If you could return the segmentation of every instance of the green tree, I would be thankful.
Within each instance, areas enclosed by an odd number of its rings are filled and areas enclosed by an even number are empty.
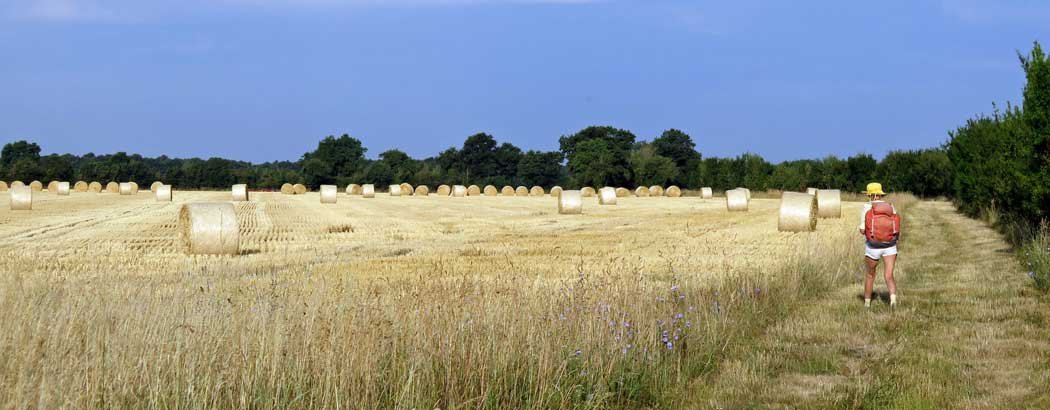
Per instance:
[[[678,171],[678,176],[672,181],[677,184],[688,186],[691,179],[689,174],[696,170],[702,158],[700,153],[695,150],[695,144],[689,135],[677,129],[670,129],[663,132],[660,137],[653,140],[652,144],[656,154],[673,160]]]
[[[382,161],[374,161],[366,168],[365,175],[366,180],[378,187],[385,187],[395,182],[394,179],[394,172],[386,162]]]
[[[317,148],[312,152],[307,153],[302,156],[301,161],[304,165],[303,170],[308,182],[313,186],[334,183],[340,177],[349,177],[359,170],[363,169],[367,161],[364,155],[367,151],[363,146],[360,140],[351,137],[346,133],[339,137],[327,136],[319,142]],[[325,166],[312,165],[308,170],[304,163],[313,159],[323,162]]]
[[[634,184],[639,186],[656,185],[667,185],[676,180],[680,172],[674,160],[657,154],[654,146],[649,144],[645,144],[631,154],[630,161]]]
[[[569,170],[577,182],[588,181],[586,184],[618,186],[627,185],[630,173],[629,154],[635,142],[635,136],[628,131],[607,126],[590,126],[570,136],[563,136],[559,139],[560,149],[567,160]],[[589,164],[593,160],[601,160],[601,164]],[[600,144],[593,141],[600,141]]]
[[[419,162],[400,150],[392,149],[384,152],[380,154],[380,160],[386,163],[390,168],[393,174],[393,180],[401,182],[411,181],[415,175],[419,168]]]
[[[602,139],[589,139],[574,145],[573,158],[569,163],[569,169],[573,172],[573,177],[577,186],[596,186],[615,185],[609,181],[621,180],[621,174],[627,170],[614,165],[617,161],[613,152],[608,146],[607,142]]]
[[[563,157],[561,153],[557,151],[551,152],[545,152],[530,150],[524,154],[518,164],[518,170],[517,175],[522,184],[529,185],[537,185],[548,187],[558,184],[562,176],[562,164]]]

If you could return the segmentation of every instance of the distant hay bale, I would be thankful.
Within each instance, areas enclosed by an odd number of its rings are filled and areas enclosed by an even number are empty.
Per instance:
[[[467,196],[480,196],[481,194],[481,188],[476,185],[471,185],[467,187]]]
[[[751,193],[750,189],[746,188],[739,187],[735,189],[738,189],[744,191],[746,195],[746,198],[749,202],[751,198]]]
[[[124,196],[128,195],[132,195],[132,189],[131,184],[126,182],[123,182],[118,184],[118,191],[120,195]]]
[[[424,185],[420,185],[414,188],[415,196],[426,197],[429,195],[429,188]]]
[[[338,187],[335,185],[320,185],[320,203],[325,204],[333,204],[337,203],[337,199]],[[399,185],[397,189],[400,189]]]
[[[131,194],[134,195],[138,194],[139,188],[138,184],[134,182],[129,182],[129,184],[131,187]]]
[[[733,189],[725,192],[727,207],[728,211],[748,211],[748,202],[747,193],[742,189]]]
[[[248,193],[247,184],[236,184],[232,186],[232,201],[249,201]]]
[[[396,185],[389,185],[388,188],[388,192],[391,197],[397,197],[401,196],[401,187],[402,186],[394,184]]]
[[[580,190],[582,198],[583,197],[592,197],[596,196],[596,191],[594,188],[590,187],[584,187]]]
[[[159,181],[154,181],[150,186],[150,190],[152,193],[156,193],[157,189],[161,186],[164,185],[163,182]]]
[[[374,198],[375,196],[375,189],[373,184],[363,184],[361,187],[361,194],[363,198]]]
[[[0,181],[0,192],[7,192],[9,189],[9,187],[6,182],[2,181]]]
[[[120,191],[119,184],[116,182],[112,181],[108,183],[107,183],[105,187],[105,191],[109,193],[119,193]]]
[[[549,193],[551,197],[558,197],[563,190],[562,187],[558,186],[553,186],[555,187],[552,187]]]
[[[87,182],[83,181],[78,181],[74,184],[73,188],[74,192],[87,192],[89,188],[89,186]]]
[[[809,187],[807,188],[806,189],[806,193],[810,195],[816,195],[818,191],[818,189],[817,188]]]
[[[817,211],[817,217],[822,218],[841,218],[841,194],[840,190],[834,189],[829,189],[827,190],[818,190],[816,195]]]
[[[285,195],[294,195],[295,193],[294,187],[292,184],[288,183],[284,183],[280,188],[280,192]]]
[[[37,192],[42,192],[43,188],[42,182],[35,180],[28,184],[32,191]]]
[[[676,186],[672,185],[672,186],[668,187],[665,192],[666,196],[674,198],[681,197],[682,193],[680,188]]]
[[[708,187],[702,187],[701,190],[701,198],[704,199],[709,199],[713,198],[713,192],[712,188]]]
[[[194,203],[182,205],[179,216],[178,225],[185,252],[189,254],[234,255],[239,253],[239,228],[235,209],[233,203]]]
[[[515,190],[515,196],[521,196],[519,197],[529,196],[529,189],[524,186],[518,186]]]
[[[617,200],[616,189],[609,187],[604,187],[599,190],[598,195],[600,205],[617,205]]]
[[[635,189],[635,196],[640,197],[649,197],[650,195],[650,191],[648,187],[642,186],[640,186]]]
[[[515,196],[515,191],[513,187],[509,186],[504,186],[501,190],[501,195],[504,196]]]
[[[659,197],[664,195],[664,188],[658,185],[649,186],[650,196],[657,197]]]
[[[817,209],[816,200],[815,196],[808,194],[796,192],[784,192],[781,197],[781,203],[779,213],[778,230],[782,232],[806,232],[815,230],[817,221],[816,213]]]
[[[362,195],[363,191],[362,186],[358,184],[349,184],[346,189],[346,193],[349,195]]]
[[[17,187],[23,187],[24,185],[24,183],[18,180],[14,180],[9,186],[9,189],[13,189]]]
[[[629,197],[632,195],[631,191],[627,189],[622,187],[617,187],[615,191],[617,197]]]
[[[59,181],[53,180],[47,184],[47,192],[52,193],[56,193],[58,189],[58,185]]]
[[[467,195],[467,187],[462,185],[454,185],[451,190],[451,196],[454,197],[466,197]]]
[[[530,190],[530,196],[539,197],[543,196],[546,194],[542,186],[533,186]]]
[[[10,208],[12,211],[19,210],[32,210],[32,202],[33,192],[31,188],[23,185],[24,186],[12,187],[9,188],[10,196]]]
[[[578,190],[564,190],[559,193],[558,200],[558,206],[559,214],[582,214],[582,193]]]
[[[172,202],[172,185],[162,184],[157,187],[154,195],[157,202]]]
[[[451,187],[447,185],[442,184],[437,188],[436,193],[439,196],[449,196],[451,193]]]
[[[88,184],[88,191],[91,192],[98,193],[102,192],[103,187],[102,184],[96,181],[94,181]]]
[[[300,195],[307,193],[309,191],[307,187],[302,184],[298,183],[293,185],[293,189],[295,194]]]
[[[404,196],[412,196],[414,191],[414,190],[413,186],[407,183],[402,183],[401,185],[400,183],[401,195]]]
[[[483,190],[484,195],[488,197],[489,196],[490,196],[494,197],[498,195],[498,191],[496,187],[492,185],[486,185]]]
[[[55,193],[61,196],[68,196],[70,193],[70,183],[66,181],[58,182]]]

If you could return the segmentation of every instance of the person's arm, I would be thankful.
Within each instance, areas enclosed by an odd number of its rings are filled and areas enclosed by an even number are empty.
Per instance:
[[[858,227],[859,233],[863,235],[865,226],[865,218],[867,211],[871,208],[870,204],[866,203],[862,208],[860,214],[860,221]]]

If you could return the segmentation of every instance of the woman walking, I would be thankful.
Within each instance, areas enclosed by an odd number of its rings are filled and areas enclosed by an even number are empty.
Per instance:
[[[884,276],[890,296],[890,306],[897,306],[896,284],[893,275],[894,267],[898,252],[897,245],[900,235],[900,217],[893,205],[883,200],[885,194],[880,183],[874,182],[868,184],[865,192],[870,200],[864,205],[860,217],[859,231],[865,238],[865,261],[867,268],[864,286],[864,305],[869,308],[877,269],[880,260],[885,261]]]

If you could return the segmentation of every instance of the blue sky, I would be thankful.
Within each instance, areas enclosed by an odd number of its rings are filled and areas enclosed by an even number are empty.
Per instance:
[[[892,149],[934,146],[946,141],[947,133],[976,113],[991,111],[991,102],[1020,101],[1023,79],[1014,50],[1027,50],[1035,39],[1047,42],[1050,2],[953,0],[876,2],[529,0],[0,0],[0,142],[26,138],[40,143],[46,152],[137,152],[145,155],[216,156],[254,161],[295,160],[325,135],[348,133],[364,141],[371,158],[388,148],[400,148],[416,157],[430,156],[482,130],[526,149],[556,150],[558,137],[595,123],[629,129],[647,141],[669,127],[691,133],[703,155],[730,156],[750,150],[774,161],[866,152],[879,156]]]

